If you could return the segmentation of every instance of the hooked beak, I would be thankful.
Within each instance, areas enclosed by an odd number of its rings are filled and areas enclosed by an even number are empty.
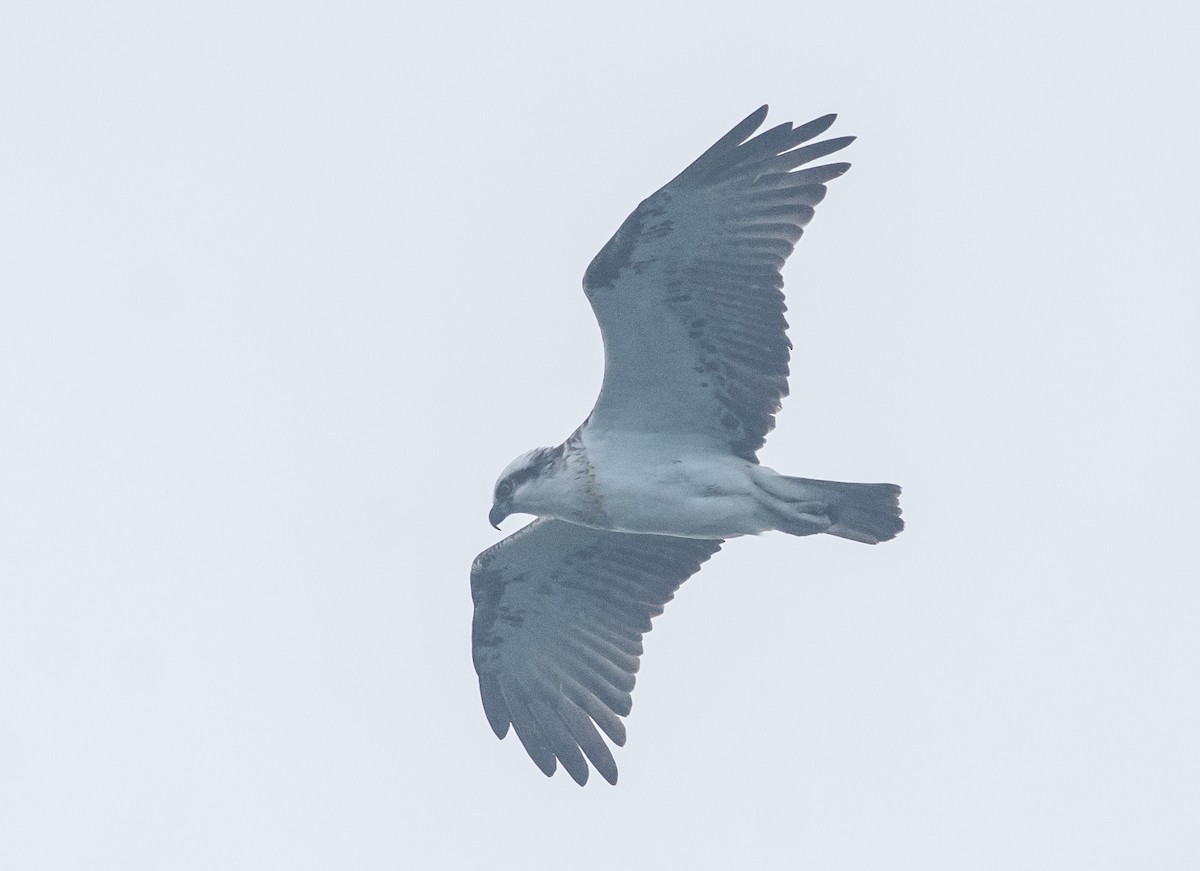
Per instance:
[[[499,525],[509,514],[510,510],[506,504],[501,503],[496,503],[491,509],[488,516],[489,523],[497,530],[501,529]]]

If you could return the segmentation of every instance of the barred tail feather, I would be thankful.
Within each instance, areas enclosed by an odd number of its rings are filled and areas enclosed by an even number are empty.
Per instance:
[[[838,499],[831,504],[831,518],[834,522],[828,530],[829,534],[864,543],[873,544],[892,539],[904,529],[899,502],[900,486],[888,483],[870,484],[812,482],[827,484],[838,494]]]
[[[899,504],[900,486],[888,483],[849,483],[773,475],[759,481],[760,486],[774,497],[770,510],[780,518],[779,529],[790,534],[805,535],[822,532],[862,543],[874,544],[894,538],[904,527]]]

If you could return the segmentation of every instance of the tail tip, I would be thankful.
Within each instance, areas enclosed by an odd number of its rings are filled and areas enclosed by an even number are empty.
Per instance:
[[[899,502],[901,488],[894,484],[859,485],[870,494],[867,498],[862,498],[865,494],[860,491],[860,496],[843,505],[826,532],[833,535],[858,542],[872,545],[894,539],[905,527]]]

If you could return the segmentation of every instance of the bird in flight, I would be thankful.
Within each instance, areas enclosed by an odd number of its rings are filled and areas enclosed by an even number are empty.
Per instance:
[[[472,564],[473,655],[486,717],[499,738],[512,727],[534,763],[549,777],[560,763],[581,786],[589,777],[588,761],[611,784],[618,772],[602,731],[614,745],[622,746],[644,635],[679,587],[730,538],[776,530],[799,536],[825,533],[870,545],[893,538],[902,530],[897,485],[835,482],[786,476],[759,464],[756,456],[788,391],[789,357],[781,269],[832,181],[850,168],[847,162],[805,166],[850,144],[852,136],[808,143],[833,125],[832,113],[799,126],[785,123],[755,135],[768,113],[765,105],[739,123],[668,184],[638,205],[587,268],[582,285],[601,328],[606,359],[601,392],[588,418],[561,445],[525,452],[500,473],[488,519],[496,527],[513,512],[538,518],[480,554]]]

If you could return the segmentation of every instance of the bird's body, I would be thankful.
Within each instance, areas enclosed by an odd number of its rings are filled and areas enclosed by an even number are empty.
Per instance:
[[[495,525],[514,512],[540,518],[476,557],[471,576],[474,605],[473,652],[486,714],[500,738],[512,724],[530,756],[547,775],[561,763],[580,784],[588,780],[588,760],[611,783],[617,768],[597,728],[621,745],[644,633],[680,584],[730,538],[776,530],[800,536],[824,533],[871,544],[893,538],[902,528],[896,485],[843,483],[785,476],[759,464],[757,456],[787,390],[789,354],[780,270],[826,192],[825,183],[845,173],[848,163],[796,168],[850,144],[846,137],[795,147],[825,132],[834,115],[796,127],[785,123],[749,139],[767,115],[764,106],[730,131],[670,183],[640,204],[585,271],[584,290],[602,328],[606,371],[600,395],[588,419],[559,447],[530,450],[513,461],[498,478],[489,519]]]
[[[599,471],[596,475],[596,484],[607,519],[603,527],[614,531],[708,539],[723,539],[763,532],[773,527],[761,516],[755,501],[754,472],[766,471],[738,457],[711,451],[688,451],[670,443],[656,445],[652,437],[622,433],[583,440]],[[627,461],[636,456],[636,463]]]
[[[710,539],[720,539],[763,532],[771,526],[755,520],[753,465],[741,458],[713,451],[699,452],[687,446],[641,433],[595,433],[584,427],[568,440],[560,459],[546,473],[529,482],[514,502],[514,510],[613,531]]]
[[[888,485],[861,485],[791,478],[738,456],[651,433],[600,432],[586,423],[559,448],[540,449],[542,456],[551,458],[535,477],[530,477],[508,501],[510,510],[611,531],[705,539],[725,539],[777,530],[803,535],[829,531],[837,521],[839,504],[852,497],[843,488],[892,487]],[[901,526],[893,510],[883,511],[883,527],[874,539],[890,538]],[[528,453],[515,462],[516,469],[528,468]]]

